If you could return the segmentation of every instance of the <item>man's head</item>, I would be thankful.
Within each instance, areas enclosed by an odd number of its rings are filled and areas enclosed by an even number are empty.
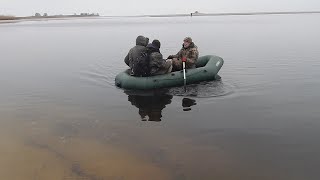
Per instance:
[[[147,45],[149,42],[149,38],[145,37],[141,35],[139,35],[136,39],[136,45],[147,46]]]
[[[156,39],[152,41],[152,45],[157,49],[160,49],[161,44],[159,40]]]
[[[192,42],[192,38],[191,37],[187,37],[185,38],[184,38],[183,42],[183,46],[184,48],[188,48]]]

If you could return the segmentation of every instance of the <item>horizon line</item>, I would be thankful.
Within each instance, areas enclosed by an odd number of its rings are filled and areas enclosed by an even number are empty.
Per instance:
[[[159,16],[178,15],[188,15],[192,14],[196,16],[197,15],[238,15],[249,14],[247,15],[254,14],[283,14],[288,13],[286,14],[299,13],[320,13],[320,10],[313,10],[311,11],[261,11],[235,12],[219,12],[215,13],[211,12],[202,12],[196,11],[188,13],[178,13],[158,14],[147,14],[127,15],[106,15],[99,13],[95,13],[93,14],[98,14],[103,17],[105,16],[120,17],[131,17],[150,16]],[[81,13],[64,14],[58,13],[60,14],[47,15],[50,16],[57,16],[64,15],[62,16],[73,15],[80,15]],[[0,14],[0,16],[4,16],[23,17],[30,17],[35,15],[21,16]]]

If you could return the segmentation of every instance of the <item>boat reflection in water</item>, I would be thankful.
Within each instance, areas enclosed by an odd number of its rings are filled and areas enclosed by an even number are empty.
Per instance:
[[[128,96],[128,101],[140,110],[138,112],[140,116],[142,121],[154,121],[158,122],[161,121],[162,115],[162,111],[166,106],[172,102],[173,95],[168,94],[168,90],[163,90],[143,91],[128,91],[126,90],[125,92]],[[184,98],[183,97],[182,102],[183,111],[189,111],[191,110],[191,106],[196,105],[196,101],[194,99],[188,98]]]
[[[166,106],[167,105],[171,103],[172,101],[173,96],[166,93],[168,92],[163,90],[159,91],[158,90],[156,91],[150,91],[146,92],[146,91],[142,92],[134,91],[125,91],[126,94],[128,94],[128,101],[130,101],[132,105],[136,106],[139,110],[139,115],[141,116],[141,120],[144,121],[154,121],[158,122],[161,121],[162,115],[162,111]]]

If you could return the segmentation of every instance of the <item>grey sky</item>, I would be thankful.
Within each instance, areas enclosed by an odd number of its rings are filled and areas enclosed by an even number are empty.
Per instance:
[[[0,14],[23,16],[33,15],[37,12],[41,13],[41,14],[46,12],[50,15],[57,14],[69,14],[85,12],[93,13],[100,13],[100,15],[132,15],[155,14],[164,14],[187,13],[196,11],[212,13],[221,12],[241,12],[264,11],[305,11],[320,10],[320,0],[278,0],[274,1],[270,0],[0,0]]]

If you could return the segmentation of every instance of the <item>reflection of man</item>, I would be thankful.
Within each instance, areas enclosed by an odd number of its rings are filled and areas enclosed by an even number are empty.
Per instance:
[[[165,94],[161,95],[150,96],[134,95],[128,95],[128,101],[130,101],[132,105],[136,106],[139,110],[139,114],[141,117],[143,121],[161,121],[162,114],[162,110],[166,107],[166,105],[171,103],[172,95],[168,95]]]

